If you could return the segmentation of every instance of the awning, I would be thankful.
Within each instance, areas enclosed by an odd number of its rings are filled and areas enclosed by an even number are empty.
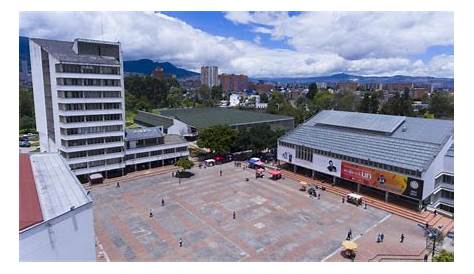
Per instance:
[[[89,177],[91,180],[102,179],[103,179],[103,177],[101,173],[97,173],[89,175]]]
[[[348,241],[346,240],[342,242],[342,247],[346,250],[353,250],[357,249],[358,244],[353,241]]]

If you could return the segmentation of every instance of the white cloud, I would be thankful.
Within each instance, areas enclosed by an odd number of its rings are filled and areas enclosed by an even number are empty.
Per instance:
[[[72,40],[77,37],[120,41],[127,59],[147,58],[155,60],[168,61],[176,65],[197,71],[201,65],[218,65],[220,71],[230,73],[245,73],[252,77],[273,76],[307,76],[324,75],[341,72],[346,72],[364,75],[391,75],[395,74],[444,76],[453,77],[453,56],[440,55],[425,63],[421,61],[412,61],[402,54],[408,46],[408,40],[413,39],[422,44],[449,42],[443,35],[427,34],[414,34],[412,29],[429,31],[429,27],[419,20],[411,20],[412,24],[405,23],[404,28],[412,30],[409,33],[399,33],[395,35],[393,30],[386,30],[388,37],[404,37],[404,43],[397,44],[398,49],[390,47],[378,50],[373,49],[389,43],[380,38],[381,28],[365,28],[367,32],[377,32],[379,36],[372,34],[374,41],[364,41],[360,28],[363,22],[358,25],[351,20],[343,19],[343,15],[334,14],[330,15],[325,14],[316,18],[311,14],[302,14],[296,18],[280,12],[264,13],[227,13],[225,17],[238,24],[260,24],[260,34],[268,30],[274,39],[286,39],[295,49],[270,49],[259,45],[260,38],[258,34],[253,42],[211,35],[193,27],[180,20],[160,13],[142,12],[75,12],[71,13],[23,12],[20,16],[20,34],[28,36],[64,40]],[[331,23],[346,21],[344,33],[353,35],[344,39],[341,33],[332,34],[327,30],[307,30],[311,23],[318,29]],[[347,53],[353,57],[357,50],[363,51],[362,58],[348,58]],[[372,22],[377,17],[368,13],[366,23]],[[349,21],[354,23],[350,32]],[[425,25],[415,28],[414,23]],[[389,16],[385,21],[396,20]],[[375,52],[378,54],[367,54],[363,52]],[[322,33],[332,36],[326,38]],[[403,52],[397,56],[396,51]]]

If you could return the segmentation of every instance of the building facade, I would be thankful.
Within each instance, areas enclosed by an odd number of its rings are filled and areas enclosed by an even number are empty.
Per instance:
[[[300,170],[311,176],[322,178],[357,192],[368,193],[386,200],[393,200],[413,207],[437,209],[450,213],[454,212],[454,205],[452,201],[454,197],[454,170],[453,165],[454,145],[454,130],[453,121],[337,111],[322,111],[279,139],[277,159],[291,165],[295,171]]]
[[[218,71],[218,67],[216,66],[204,66],[202,67],[201,68],[201,85],[204,85],[210,88],[214,86],[218,86],[219,84]]]
[[[229,74],[221,74],[219,77],[220,83],[224,92],[241,91],[248,89],[248,76],[240,74],[241,75]]]
[[[34,96],[36,123],[40,139],[40,148],[42,152],[59,152],[67,162],[75,174],[79,176],[100,172],[121,174],[125,166],[124,159],[124,118],[125,114],[124,103],[123,63],[120,43],[77,39],[71,42],[37,39],[30,39],[30,51]]]

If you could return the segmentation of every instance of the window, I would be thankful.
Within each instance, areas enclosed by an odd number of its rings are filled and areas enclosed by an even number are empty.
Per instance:
[[[441,197],[443,198],[450,199],[454,199],[454,192],[447,191],[443,189],[441,192]]]
[[[170,154],[175,152],[175,149],[173,148],[169,148],[171,149],[166,149],[164,150],[164,154]]]
[[[88,156],[90,156],[103,155],[104,153],[104,149],[98,149],[94,150],[90,150],[87,152]]]
[[[164,152],[161,150],[156,150],[158,151],[154,151],[150,152],[150,156],[153,156],[160,155]]]
[[[107,159],[106,162],[108,164],[115,164],[120,163],[122,162],[122,158],[115,158],[111,159]]]
[[[138,153],[136,154],[136,158],[140,158],[149,157],[149,153],[147,152],[143,153]]]
[[[102,96],[102,92],[100,91],[85,91],[84,94],[85,96],[83,97],[88,98],[101,98]]]
[[[117,153],[122,152],[122,147],[115,147],[111,148],[107,148],[106,151],[107,154],[112,153]]]
[[[87,162],[82,163],[72,164],[70,166],[71,170],[75,170],[80,169],[87,168]]]
[[[89,167],[103,166],[105,165],[105,161],[103,160],[99,160],[97,161],[93,161],[88,163]]]
[[[135,158],[135,154],[130,154],[132,155],[127,155],[125,156],[125,160],[131,160]]]
[[[313,158],[313,156],[312,149],[301,146],[296,146],[296,153],[295,157],[299,159],[300,159],[307,161],[312,162]]]

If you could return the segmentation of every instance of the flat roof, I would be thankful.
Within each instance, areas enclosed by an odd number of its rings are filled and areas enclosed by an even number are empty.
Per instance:
[[[102,56],[92,55],[78,54],[73,50],[74,42],[45,39],[35,38],[30,38],[30,40],[37,44],[61,62],[70,63],[96,64],[111,65],[115,66],[120,65],[120,61],[113,57],[109,56]],[[88,40],[84,39],[77,40],[83,42],[88,42],[108,44],[119,45],[119,43],[103,41]]]
[[[30,159],[36,188],[40,206],[44,221],[52,219],[65,213],[70,211],[72,207],[76,208],[92,202],[91,198],[87,195],[86,191],[75,175],[74,175],[65,161],[58,153],[35,153],[30,155]]]
[[[22,230],[35,224],[39,223],[43,221],[43,217],[35,184],[31,163],[28,154],[20,154],[19,157],[19,230]]]
[[[391,133],[401,125],[405,121],[406,117],[404,116],[398,116],[352,112],[328,110],[323,110],[311,119],[310,123],[350,128],[387,133]]]
[[[295,118],[288,116],[264,113],[263,112],[239,110],[230,108],[219,108],[192,108],[172,109],[160,110],[160,115],[168,117],[172,117],[198,129],[202,129],[217,125],[227,125],[231,126],[279,121],[288,120],[293,120]]]

